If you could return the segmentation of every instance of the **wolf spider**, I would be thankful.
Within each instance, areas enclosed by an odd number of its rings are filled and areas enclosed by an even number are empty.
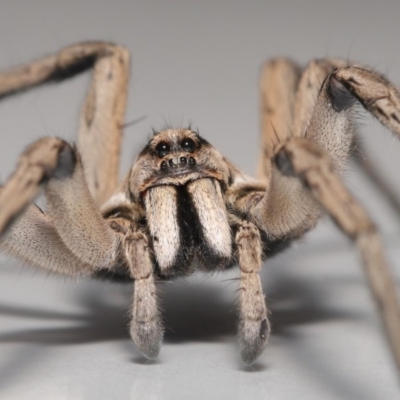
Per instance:
[[[239,320],[238,334],[243,362],[251,364],[265,347],[270,333],[267,307],[259,275],[263,259],[283,250],[292,242],[314,227],[323,210],[329,214],[343,232],[355,242],[361,254],[370,287],[380,311],[395,360],[400,368],[400,315],[395,284],[387,267],[375,226],[364,210],[345,188],[339,175],[350,153],[354,137],[355,104],[359,102],[392,132],[400,136],[400,94],[381,74],[334,59],[313,60],[303,70],[287,59],[277,59],[264,65],[261,84],[262,140],[258,181],[245,175],[193,129],[168,129],[154,134],[124,179],[119,181],[119,161],[129,73],[129,54],[125,48],[104,42],[87,42],[64,48],[58,53],[0,74],[0,97],[4,97],[44,83],[61,81],[93,67],[93,76],[80,121],[77,148],[59,138],[47,137],[34,142],[22,154],[15,170],[0,192],[0,218],[1,248],[23,261],[42,269],[70,276],[84,275],[133,282],[134,288],[130,332],[135,345],[148,359],[157,357],[163,337],[163,325],[156,292],[156,279],[167,279],[190,274],[196,269],[206,271],[223,270],[238,265],[240,270]],[[32,203],[43,186],[47,205],[45,212]]]

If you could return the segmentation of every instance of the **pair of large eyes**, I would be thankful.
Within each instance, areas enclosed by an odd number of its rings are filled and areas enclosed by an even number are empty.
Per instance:
[[[159,142],[155,148],[156,155],[161,158],[169,154],[170,150],[170,144],[166,142]],[[195,143],[192,139],[188,138],[186,138],[181,141],[180,145],[183,151],[191,153],[193,153],[196,147]]]

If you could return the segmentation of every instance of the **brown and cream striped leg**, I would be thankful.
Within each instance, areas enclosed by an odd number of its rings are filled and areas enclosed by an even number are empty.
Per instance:
[[[396,363],[400,371],[400,309],[395,282],[387,265],[377,231],[372,221],[364,210],[350,194],[345,187],[341,179],[335,171],[335,166],[322,149],[315,143],[306,139],[296,138],[288,141],[279,152],[281,159],[290,164],[293,174],[301,179],[345,234],[355,242],[361,254],[368,282],[374,298],[379,309]]]
[[[241,271],[240,280],[240,289],[239,304],[240,318],[238,330],[239,342],[241,349],[241,356],[244,363],[249,364],[253,363],[262,351],[266,345],[270,334],[270,328],[266,303],[259,274],[261,267],[261,241],[259,231],[254,225],[248,222],[242,222],[238,229],[235,239],[238,255],[238,263]]]
[[[23,236],[25,241],[29,239],[29,232],[40,230],[39,226],[33,227],[34,223],[41,222],[45,229],[42,234],[47,238],[54,236],[48,222],[50,221],[59,238],[39,244],[47,250],[36,250],[35,242],[39,247],[38,238],[34,239],[30,248],[33,254],[26,254],[24,261],[32,259],[34,263],[43,258],[43,254],[52,251],[51,246],[62,241],[75,258],[80,259],[80,265],[90,265],[93,270],[97,268],[110,268],[115,260],[118,243],[117,236],[102,217],[87,188],[79,155],[76,150],[63,140],[55,138],[44,138],[30,145],[20,158],[16,169],[2,189],[0,195],[0,235],[4,233],[29,205],[38,193],[43,184],[48,206],[48,220],[41,218],[31,210],[14,229],[6,241],[8,249],[12,252],[19,253],[17,241]],[[64,246],[58,248],[54,254],[63,252]],[[73,275],[76,271],[72,268],[67,274]],[[25,227],[24,222],[30,224]]]
[[[78,147],[82,157],[86,178],[90,192],[98,205],[101,206],[115,191],[119,184],[119,171],[121,144],[123,136],[122,132],[125,116],[130,68],[128,51],[120,46],[113,46],[107,45],[107,57],[98,57],[94,65],[92,79],[88,94],[82,111],[78,136]]]
[[[258,169],[258,178],[265,182],[269,182],[271,178],[271,159],[277,145],[292,136],[290,131],[293,120],[293,116],[296,90],[300,74],[300,68],[290,60],[282,58],[270,61],[264,64],[261,74],[260,91],[261,142]]]
[[[370,112],[375,117],[386,127],[394,133],[400,138],[400,91],[382,75],[368,69],[356,66],[350,66],[348,67],[340,68],[334,72],[331,79],[333,88],[335,85],[338,92],[346,90],[360,102],[366,110]]]
[[[312,60],[302,72],[299,66],[287,59],[282,58],[266,62],[262,70],[260,86],[261,144],[258,170],[258,177],[267,183],[270,179],[271,167],[271,160],[278,145],[291,137],[304,137],[307,128],[313,113],[319,91],[327,75],[335,69],[346,65],[345,61],[334,59],[320,59]]]
[[[400,93],[385,77],[377,73],[361,67],[352,67],[354,66],[338,70],[334,75],[334,79],[341,84],[355,97],[359,100],[361,104],[377,118],[381,123],[400,137]],[[374,166],[365,156],[362,143],[357,142],[356,145],[358,151],[353,154],[356,162],[371,181],[387,198],[395,210],[400,214],[400,201],[395,192],[385,179]]]
[[[267,191],[263,195],[263,200],[251,211],[258,226],[264,227],[271,239],[286,237],[295,237],[314,226],[319,216],[319,208],[310,194],[295,178],[283,175],[276,167],[272,161],[275,150],[290,137],[304,137],[306,130],[310,125],[321,87],[328,74],[338,67],[344,65],[343,61],[331,59],[317,60],[311,61],[300,75],[300,69],[288,60],[279,59],[266,64],[262,73],[261,88],[261,101],[262,141],[261,158],[259,164],[259,175],[264,172],[264,179],[267,183]],[[246,198],[241,197],[242,206],[234,199],[241,191],[234,189],[232,202],[238,207],[246,212],[248,202]],[[334,140],[338,135],[333,135]]]
[[[78,137],[78,145],[83,161],[87,181],[90,192],[98,205],[103,204],[117,188],[119,180],[119,163],[123,124],[126,105],[128,80],[129,76],[129,55],[127,50],[122,47],[106,42],[84,42],[64,48],[57,53],[37,60],[29,64],[15,68],[0,74],[0,98],[38,86],[42,84],[64,80],[93,67],[93,75],[88,95],[83,108]]]
[[[352,105],[356,99],[385,126],[400,137],[400,93],[385,77],[380,74],[365,68],[358,66],[341,67],[340,62],[336,62],[338,69],[332,73],[321,94],[320,97],[325,97],[325,101],[319,107],[323,109],[315,113],[315,120],[321,120],[322,114],[326,112],[327,108],[332,104],[334,110],[340,114]],[[397,212],[400,212],[400,202],[393,190],[388,184],[383,177],[380,176],[376,169],[364,156],[361,144],[356,142],[358,152],[354,154],[354,159],[368,177],[387,198]],[[327,146],[324,140],[320,142],[321,137],[320,133],[321,123],[320,126],[307,133],[307,137],[311,137],[316,138],[325,149],[330,152],[330,148],[335,147],[343,147],[342,144],[331,145]],[[335,135],[328,134],[323,136],[333,138]],[[337,141],[341,140],[340,134]]]

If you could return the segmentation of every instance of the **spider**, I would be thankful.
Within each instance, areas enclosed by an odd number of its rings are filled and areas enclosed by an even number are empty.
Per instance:
[[[313,60],[303,70],[287,59],[276,59],[265,64],[262,74],[261,93],[262,138],[258,180],[245,175],[207,141],[191,128],[167,129],[154,134],[122,181],[118,177],[119,161],[129,73],[129,54],[123,47],[105,42],[84,42],[67,47],[55,54],[0,74],[0,96],[5,97],[48,82],[59,82],[93,67],[93,76],[81,116],[77,147],[59,138],[45,137],[31,144],[22,154],[14,172],[0,191],[0,220],[1,248],[23,261],[42,269],[70,276],[86,276],[134,282],[130,334],[138,349],[148,358],[157,358],[163,337],[163,324],[157,296],[156,281],[189,275],[195,270],[214,271],[239,266],[240,276],[238,335],[243,363],[251,364],[264,349],[270,333],[269,314],[259,275],[263,260],[283,250],[315,226],[323,211],[329,214],[341,230],[355,242],[361,254],[371,290],[379,308],[394,357],[400,368],[400,314],[395,285],[386,264],[377,231],[371,219],[343,185],[340,174],[351,152],[354,136],[356,106],[358,102],[392,132],[400,136],[400,93],[381,74],[334,59]],[[43,187],[47,204],[45,212],[32,202]]]

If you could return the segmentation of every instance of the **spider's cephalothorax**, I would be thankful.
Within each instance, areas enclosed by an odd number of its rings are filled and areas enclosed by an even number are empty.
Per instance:
[[[163,336],[163,325],[156,292],[156,277],[169,278],[190,273],[195,269],[220,270],[237,264],[240,270],[239,323],[238,334],[244,363],[252,363],[265,347],[269,334],[268,312],[259,275],[262,259],[281,250],[291,241],[300,237],[316,224],[323,208],[357,245],[361,252],[372,292],[380,309],[393,353],[400,367],[400,313],[395,287],[385,261],[376,229],[366,213],[345,188],[339,175],[348,157],[353,139],[354,122],[357,100],[384,125],[400,137],[400,92],[381,75],[363,67],[346,65],[343,61],[330,59],[311,61],[304,70],[288,60],[279,59],[268,62],[263,70],[261,90],[262,136],[259,182],[240,172],[206,141],[190,129],[168,129],[154,135],[122,182],[119,182],[119,159],[126,101],[129,70],[129,54],[124,48],[103,42],[90,42],[67,47],[56,54],[0,75],[0,98],[48,82],[68,78],[90,67],[94,69],[93,79],[83,110],[76,147],[58,138],[43,138],[30,145],[20,158],[17,168],[0,192],[0,223],[1,247],[22,260],[43,269],[71,276],[81,275],[121,278],[133,282],[134,288],[130,332],[135,343],[144,355],[153,359],[158,354]],[[47,203],[46,213],[31,203],[43,186]]]

